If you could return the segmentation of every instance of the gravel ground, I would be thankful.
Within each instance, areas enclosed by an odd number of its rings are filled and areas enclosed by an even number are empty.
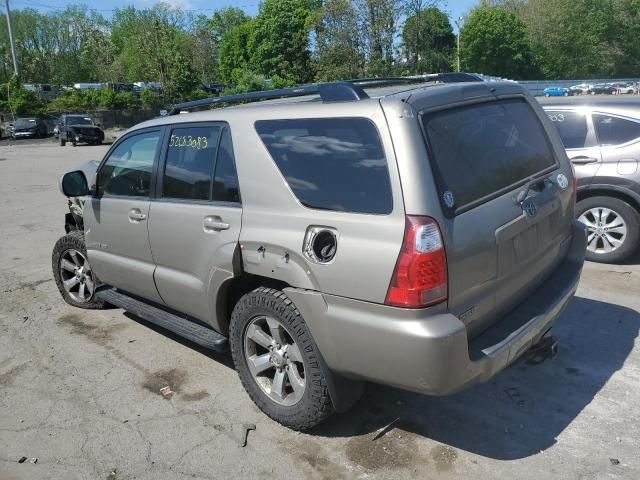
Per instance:
[[[640,478],[640,346],[637,339],[640,325],[640,255],[626,265],[586,265],[578,294],[554,329],[561,348],[557,357],[534,367],[521,360],[490,382],[449,398],[432,398],[372,385],[351,412],[335,416],[309,433],[299,434],[283,428],[260,413],[242,389],[228,356],[211,354],[118,310],[85,311],[69,307],[61,300],[51,276],[51,248],[63,231],[66,202],[56,188],[60,172],[89,159],[100,159],[108,147],[59,147],[50,140],[0,143],[0,333],[0,480],[18,479],[301,478],[337,480],[355,478],[416,478],[567,479]],[[244,449],[238,445],[244,423],[256,424]],[[373,440],[378,430],[397,418],[396,426],[379,439]],[[167,384],[176,393],[167,400],[158,391]]]

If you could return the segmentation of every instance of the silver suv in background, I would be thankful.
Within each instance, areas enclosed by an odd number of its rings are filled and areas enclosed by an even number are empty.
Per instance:
[[[600,262],[617,262],[625,260],[637,250],[640,244],[640,99],[603,99],[587,98],[568,102],[557,99],[550,101],[540,100],[548,116],[557,129],[576,172],[578,186],[576,215],[588,228],[587,259]]]
[[[229,347],[241,382],[256,405],[270,417],[294,429],[309,429],[335,411],[345,411],[361,396],[364,380],[431,395],[447,395],[491,378],[536,344],[553,351],[552,326],[575,293],[583,264],[586,241],[583,225],[574,220],[575,185],[571,167],[561,142],[545,113],[526,90],[514,83],[451,83],[438,86],[419,78],[340,82],[201,100],[175,106],[170,115],[139,124],[120,137],[87,179],[91,166],[63,175],[60,188],[67,197],[86,197],[83,210],[67,217],[69,233],[56,242],[52,258],[53,274],[63,298],[71,305],[87,309],[113,304],[215,351]],[[268,101],[174,115],[210,105],[278,98]]]

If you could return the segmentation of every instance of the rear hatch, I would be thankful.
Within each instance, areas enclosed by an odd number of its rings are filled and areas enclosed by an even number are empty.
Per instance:
[[[539,108],[533,108],[525,96],[492,97],[453,108],[423,110],[419,116],[425,136],[430,163],[444,216],[442,222],[449,274],[448,308],[464,322],[471,338],[481,332],[518,304],[544,280],[565,255],[568,247],[573,213],[572,180],[570,165],[548,136],[549,128]]]

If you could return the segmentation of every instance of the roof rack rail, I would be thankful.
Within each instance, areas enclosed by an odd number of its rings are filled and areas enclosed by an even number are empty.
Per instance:
[[[304,85],[296,87],[272,90],[259,91],[202,99],[176,104],[167,115],[174,115],[179,113],[183,110],[222,103],[236,103],[263,100],[282,98],[291,98],[319,94],[323,102],[334,102],[360,100],[370,98],[363,89],[357,85],[349,82],[331,82],[320,84]]]
[[[373,77],[349,80],[347,82],[359,85],[365,85],[386,86],[407,83],[424,83],[431,82],[454,83],[473,82],[484,81],[478,75],[462,72],[443,72],[445,73],[428,74],[402,77]]]
[[[237,103],[282,98],[290,98],[313,95],[319,95],[323,102],[338,102],[360,100],[370,98],[361,86],[386,86],[402,84],[436,82],[449,83],[482,81],[481,77],[464,72],[449,72],[443,73],[404,77],[375,77],[317,84],[304,85],[296,87],[271,90],[258,91],[196,100],[177,104],[169,111],[168,115],[175,115],[184,110],[224,103]]]

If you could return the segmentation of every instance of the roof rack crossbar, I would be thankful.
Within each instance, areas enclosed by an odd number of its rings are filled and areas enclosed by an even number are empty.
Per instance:
[[[202,99],[176,104],[170,111],[168,115],[174,115],[179,113],[184,110],[223,103],[227,104],[263,100],[282,98],[293,98],[302,96],[319,95],[323,101],[328,102],[360,100],[370,97],[357,85],[347,82],[330,82],[332,83],[305,85],[297,87],[252,92],[216,97]]]

